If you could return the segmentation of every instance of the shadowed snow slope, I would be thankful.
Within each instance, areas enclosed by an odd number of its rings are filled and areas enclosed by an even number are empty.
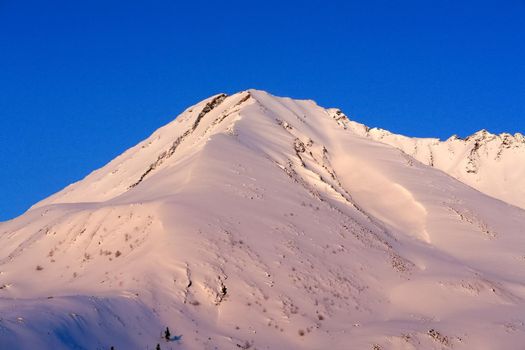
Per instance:
[[[405,146],[419,143],[408,138],[397,148],[378,141],[335,110],[326,110],[309,101],[275,97],[261,91],[251,90],[230,96],[216,95],[194,106],[101,169],[43,201],[18,218],[0,224],[0,348],[77,349],[151,349],[159,342],[162,349],[443,349],[515,349],[525,341],[525,234],[525,210],[477,191],[464,173],[433,164],[453,175],[423,164],[425,160]],[[492,180],[485,176],[480,190],[505,201],[505,194],[487,189]],[[522,189],[519,180],[497,183],[510,192]],[[176,337],[168,343],[161,339],[161,332],[168,325]],[[490,162],[476,163],[477,174],[489,174]],[[498,169],[510,179],[519,178],[506,166]],[[435,140],[439,158],[447,155]]]

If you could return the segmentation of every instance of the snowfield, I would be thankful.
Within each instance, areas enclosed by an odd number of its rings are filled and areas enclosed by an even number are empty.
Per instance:
[[[26,214],[0,225],[0,349],[134,349],[188,349],[519,349],[525,342],[525,142],[522,135],[478,133],[464,140],[412,139],[349,121],[341,111],[319,107],[312,101],[276,97],[262,91],[250,90],[229,96],[218,94],[187,109],[176,119],[83,180],[34,205]],[[174,337],[168,342],[162,338],[167,325]]]

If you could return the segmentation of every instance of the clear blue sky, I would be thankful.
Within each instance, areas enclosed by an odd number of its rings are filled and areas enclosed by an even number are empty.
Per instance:
[[[380,1],[212,1],[44,1],[0,0],[0,211],[0,220],[11,219],[39,200],[82,178],[169,121],[187,106],[218,92],[232,93],[252,87],[291,97],[310,98],[327,107],[339,107],[356,120],[407,135],[445,137],[455,133],[463,137],[483,127],[493,132],[525,132],[525,0],[471,1],[444,0]]]

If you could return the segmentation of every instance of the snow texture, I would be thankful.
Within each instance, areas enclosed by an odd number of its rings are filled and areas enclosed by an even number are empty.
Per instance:
[[[339,110],[321,108],[312,101],[276,97],[262,91],[250,90],[227,96],[221,93],[191,107],[173,121],[102,168],[34,206],[22,216],[0,224],[0,349],[137,349],[187,349],[517,349],[525,343],[525,201],[525,142],[522,135],[493,135],[483,131],[463,140],[412,139],[352,122]],[[169,343],[162,338],[167,325],[173,336]]]

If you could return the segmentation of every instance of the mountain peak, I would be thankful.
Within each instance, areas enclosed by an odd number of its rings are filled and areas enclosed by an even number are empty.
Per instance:
[[[234,135],[237,124],[243,119],[264,118],[269,119],[275,122],[284,109],[291,118],[303,118],[300,109],[308,110],[313,108],[318,112],[323,110],[312,101],[302,101],[276,97],[264,91],[252,89],[229,95],[222,93],[216,94],[188,108],[171,122],[155,131],[152,135],[127,151],[102,168],[88,175],[85,179],[67,187],[62,191],[38,203],[33,207],[38,207],[55,203],[85,201],[93,202],[104,201],[117,197],[138,186],[161,168],[166,167],[182,158],[199,151],[215,136],[222,134]]]
[[[487,130],[486,129],[482,129],[467,137],[465,140],[470,141],[468,140],[483,141],[488,141],[494,139],[497,135],[491,133]]]

